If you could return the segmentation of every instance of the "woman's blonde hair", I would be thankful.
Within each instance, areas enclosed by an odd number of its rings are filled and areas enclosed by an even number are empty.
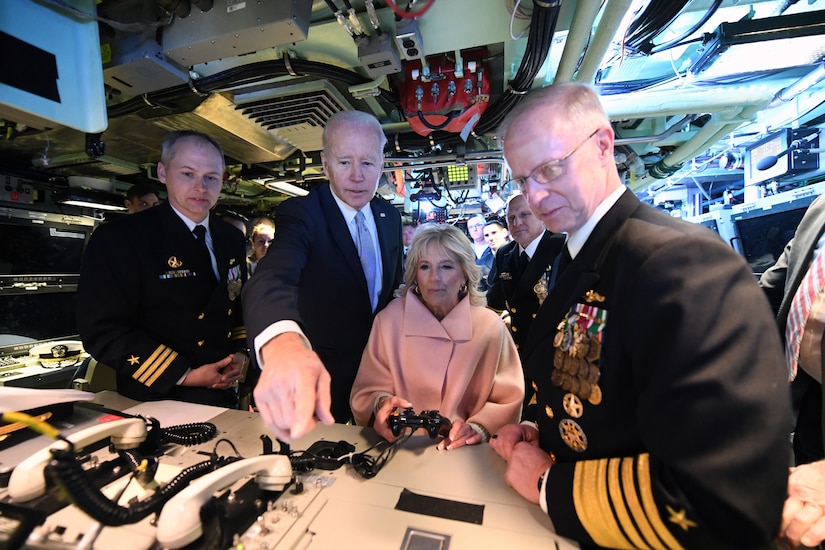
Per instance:
[[[430,223],[421,226],[417,229],[407,254],[404,284],[396,292],[396,296],[402,296],[417,286],[416,278],[417,268],[425,251],[432,242],[441,250],[454,257],[458,262],[466,278],[467,290],[471,305],[478,306],[486,306],[486,296],[478,289],[482,271],[475,263],[475,255],[468,239],[461,230],[451,225]]]

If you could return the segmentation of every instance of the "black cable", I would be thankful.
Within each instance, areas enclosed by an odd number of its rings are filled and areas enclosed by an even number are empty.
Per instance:
[[[482,115],[474,130],[477,134],[484,134],[495,131],[508,112],[520,102],[524,94],[529,91],[535,78],[549,53],[558,17],[561,7],[561,3],[557,2],[546,7],[541,4],[534,4],[525,54],[515,76],[510,82],[507,90],[491,103]]]
[[[651,0],[644,10],[628,26],[623,46],[632,51],[642,51],[643,46],[666,29],[678,16],[691,0]]]
[[[184,446],[191,446],[200,444],[208,441],[215,437],[217,433],[217,427],[211,423],[204,422],[202,423],[193,423],[173,426],[161,429],[162,433],[162,441]]]
[[[381,440],[361,453],[355,453],[350,456],[350,462],[357,473],[366,479],[370,479],[376,476],[394,454],[397,449],[405,443],[412,435],[412,429],[409,432],[399,438],[395,442],[391,443],[385,440]],[[369,451],[378,450],[378,454],[374,456],[369,455]]]
[[[150,497],[141,501],[133,502],[127,507],[122,506],[111,500],[89,482],[88,475],[77,458],[72,444],[68,450],[51,450],[53,459],[45,469],[45,473],[68,497],[70,501],[94,519],[105,525],[116,526],[135,523],[160,510],[164,504],[176,494],[188,486],[190,481],[240,459],[240,457],[231,457],[205,461],[186,468]]]
[[[654,45],[649,41],[642,46],[642,51],[646,51],[651,54],[660,52],[678,46],[688,43],[683,41],[697,30],[714,15],[721,5],[723,0],[714,0],[713,4],[707,9],[703,16],[686,31],[676,38],[664,43],[658,45]]]
[[[428,128],[432,130],[442,130],[452,122],[458,115],[462,114],[463,111],[456,110],[452,111],[446,116],[446,120],[441,124],[433,124],[426,120],[425,116],[421,110],[419,109],[417,113],[418,119]]]

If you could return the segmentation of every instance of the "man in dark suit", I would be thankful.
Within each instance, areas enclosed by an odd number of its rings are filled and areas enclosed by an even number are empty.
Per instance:
[[[825,538],[825,464],[823,448],[823,399],[822,376],[825,359],[822,345],[825,326],[825,296],[821,291],[810,300],[811,308],[801,327],[801,339],[796,371],[791,385],[796,421],[793,431],[793,443],[796,465],[789,478],[789,496],[786,502],[781,535],[794,548],[801,543],[806,547],[817,547]],[[761,275],[760,283],[776,313],[777,322],[783,336],[787,333],[792,304],[809,272],[821,258],[825,244],[825,196],[820,196],[810,205],[796,230],[794,238],[789,242],[775,264]]]
[[[350,420],[349,393],[377,311],[385,307],[401,280],[402,239],[400,214],[392,205],[374,195],[383,169],[384,132],[372,114],[349,110],[332,116],[324,130],[322,164],[329,183],[313,189],[308,196],[286,200],[274,214],[278,233],[243,293],[245,319],[263,370],[255,391],[255,401],[264,420],[278,438],[289,441],[311,430],[317,418],[326,423]],[[369,231],[357,229],[361,216]]]
[[[189,131],[170,133],[165,139],[157,176],[167,187],[169,201],[157,207],[100,225],[93,234],[84,255],[78,291],[78,327],[85,349],[97,360],[116,369],[118,393],[140,400],[173,399],[232,407],[237,403],[236,385],[248,358],[239,297],[246,274],[244,238],[240,232],[209,213],[219,197],[224,171],[224,158],[220,144],[206,135]]]
[[[531,92],[508,116],[503,128],[505,157],[532,210],[550,231],[569,233],[555,281],[548,281],[548,296],[539,311],[522,352],[527,375],[537,387],[536,424],[506,425],[490,444],[508,462],[505,478],[517,491],[549,514],[558,533],[590,547],[758,548],[768,544],[778,534],[787,481],[790,410],[781,346],[770,309],[745,260],[706,228],[675,219],[642,202],[623,185],[614,163],[614,131],[592,87],[567,82]]]
[[[546,284],[554,261],[564,245],[565,235],[548,232],[540,220],[533,214],[522,193],[510,198],[507,204],[506,217],[513,241],[504,245],[497,251],[494,265],[488,278],[489,286],[487,301],[489,306],[498,310],[506,310],[510,331],[519,353],[526,341],[531,325],[546,294]],[[526,380],[523,412],[526,411],[531,402],[535,402],[535,392]]]

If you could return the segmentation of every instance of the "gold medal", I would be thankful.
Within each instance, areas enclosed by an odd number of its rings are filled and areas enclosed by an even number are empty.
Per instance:
[[[577,395],[582,399],[585,400],[589,399],[592,391],[592,387],[591,383],[587,380],[580,376],[576,378],[578,379],[580,385],[580,389]]]
[[[554,354],[553,363],[554,367],[561,369],[564,362],[566,354],[561,350],[557,349]]]
[[[562,382],[560,387],[565,391],[571,391],[572,385],[572,377],[564,373],[562,373]]]
[[[563,330],[559,329],[556,334],[554,338],[553,347],[558,348],[562,345],[564,337],[564,333]]]
[[[577,371],[575,374],[583,379],[587,379],[589,373],[591,369],[591,364],[584,360],[580,360]]]
[[[573,418],[580,418],[583,413],[583,404],[579,397],[572,393],[566,393],[563,398],[563,406],[566,413]]]
[[[229,300],[233,301],[240,295],[241,291],[242,283],[240,279],[235,279],[228,281],[227,286]]]
[[[589,362],[593,363],[597,361],[600,357],[601,351],[601,342],[597,336],[593,336],[589,338],[588,345],[588,349],[586,353],[586,358]]]
[[[574,376],[570,376],[570,387],[569,391],[570,391],[575,394],[579,394],[581,387],[580,379],[578,377]]]
[[[587,400],[594,405],[599,405],[602,401],[602,392],[600,388],[596,383],[591,386],[591,393]]]
[[[600,376],[600,369],[593,364],[590,364],[590,367],[586,379],[589,383],[594,384],[598,383]]]
[[[550,379],[552,384],[556,387],[560,387],[564,379],[564,373],[559,369],[554,369],[551,374]]]
[[[587,438],[580,425],[576,422],[570,419],[563,419],[559,424],[559,430],[562,440],[572,449],[577,452],[582,452],[586,450],[588,445]]]

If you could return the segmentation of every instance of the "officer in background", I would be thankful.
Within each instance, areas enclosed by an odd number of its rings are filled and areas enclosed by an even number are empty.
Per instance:
[[[148,185],[144,184],[134,184],[127,192],[124,204],[130,214],[140,212],[159,205],[160,201],[156,191]]]
[[[242,322],[240,292],[246,276],[245,245],[242,233],[210,213],[221,191],[225,161],[220,144],[209,136],[193,131],[177,131],[166,135],[157,177],[167,186],[168,202],[134,216],[126,216],[97,227],[84,254],[78,289],[78,327],[85,349],[97,360],[116,369],[118,393],[142,401],[173,399],[229,407],[237,405],[237,386],[247,362],[246,333]]]
[[[564,245],[565,238],[563,234],[554,234],[547,230],[542,223],[532,212],[523,195],[515,194],[507,203],[506,218],[513,241],[502,246],[497,252],[494,264],[488,277],[489,285],[487,300],[489,307],[502,311],[518,350],[525,344],[531,324],[546,296],[547,282],[552,264]],[[524,412],[531,402],[535,402],[535,391],[528,383],[525,388]]]

